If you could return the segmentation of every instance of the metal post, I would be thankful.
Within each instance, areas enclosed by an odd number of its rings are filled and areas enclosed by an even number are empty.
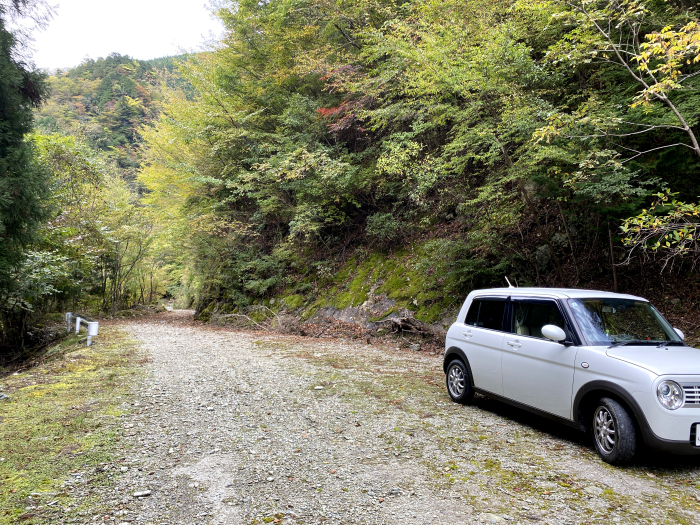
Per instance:
[[[98,336],[99,323],[97,322],[84,320],[80,317],[73,317],[73,312],[67,312],[65,318],[66,316],[67,328],[68,332],[70,332],[72,322],[75,321],[75,334],[79,335],[81,324],[84,324],[87,328],[87,346],[91,346],[93,336]]]
[[[91,346],[92,340],[92,336],[94,336],[98,335],[98,322],[88,322],[88,327],[87,346]]]

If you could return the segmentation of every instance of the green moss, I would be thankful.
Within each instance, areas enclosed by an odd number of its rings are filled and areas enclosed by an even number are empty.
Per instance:
[[[324,286],[319,290],[316,275],[309,275],[297,281],[287,289],[287,295],[279,302],[292,310],[304,308],[300,315],[303,320],[308,320],[321,309],[329,306],[339,310],[351,307],[359,307],[373,295],[384,295],[395,302],[396,306],[370,320],[377,321],[384,319],[392,313],[401,309],[408,309],[414,312],[417,319],[426,323],[433,323],[441,319],[452,304],[454,299],[444,294],[442,288],[421,261],[427,256],[423,244],[417,244],[396,251],[391,254],[380,252],[372,253],[363,258],[355,255],[323,282]],[[315,300],[309,298],[311,285],[315,287],[314,293],[318,294]]]
[[[351,307],[356,307],[362,305],[367,299],[373,283],[373,277],[378,264],[382,261],[380,254],[374,254],[358,266],[354,258],[347,262],[344,270],[338,273],[336,280],[337,287],[342,287],[343,283],[345,291],[335,294],[333,289],[330,290],[331,299],[330,304],[334,307],[340,309]],[[354,272],[351,271],[355,268]]]
[[[351,306],[353,302],[353,294],[349,292],[343,292],[332,297],[330,304],[335,308],[339,309],[343,309]]]
[[[348,280],[350,276],[352,271],[357,265],[357,261],[356,257],[352,257],[352,258],[348,260],[344,267],[336,275],[335,273],[334,282],[344,282]]]
[[[211,318],[211,315],[215,309],[216,303],[212,301],[200,312],[198,316],[196,316],[196,320],[204,322],[209,322]]]
[[[376,317],[370,317],[370,322],[375,322],[380,321],[385,319],[392,314],[398,311],[400,309],[399,308],[395,306],[384,312],[380,316]]]
[[[292,310],[295,310],[303,306],[305,302],[305,298],[301,295],[296,294],[294,295],[290,295],[284,298],[283,301],[284,306]]]
[[[309,319],[318,312],[319,309],[325,306],[326,305],[320,306],[318,304],[314,303],[314,304],[305,310],[301,313],[300,317],[302,321],[305,321]]]
[[[445,305],[442,303],[435,303],[420,309],[416,314],[416,318],[424,322],[428,323],[432,323],[436,321],[441,318],[444,312]]]
[[[68,338],[45,355],[51,356],[38,366],[0,380],[0,384],[11,397],[0,405],[0,457],[4,458],[0,464],[0,524],[70,522],[84,513],[100,514],[99,495],[79,497],[63,491],[62,484],[71,472],[87,472],[94,485],[109,487],[115,484],[114,472],[100,467],[115,461],[119,453],[120,439],[115,419],[122,413],[119,396],[129,394],[136,372],[133,365],[138,354],[134,344],[118,331],[105,326],[101,331],[98,345],[88,348],[77,344],[74,337]],[[44,498],[37,498],[36,503],[44,507],[31,510],[26,510],[29,494],[36,493],[56,493],[57,505],[48,507]]]

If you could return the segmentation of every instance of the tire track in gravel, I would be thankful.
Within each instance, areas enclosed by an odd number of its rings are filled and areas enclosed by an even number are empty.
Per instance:
[[[275,523],[408,523],[696,523],[700,517],[700,463],[686,460],[646,457],[639,465],[622,470],[602,464],[583,438],[576,433],[481,397],[468,407],[452,404],[444,391],[441,358],[339,341],[244,333],[171,322],[178,314],[168,313],[120,325],[139,341],[146,354],[148,374],[143,384],[135,385],[124,422],[124,439],[129,446],[124,464],[130,465],[118,485],[121,508],[112,513],[117,523],[224,524]],[[142,491],[151,491],[149,496],[133,497]]]

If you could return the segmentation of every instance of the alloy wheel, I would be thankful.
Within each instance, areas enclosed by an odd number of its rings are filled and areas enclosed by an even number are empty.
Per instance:
[[[601,451],[607,454],[613,453],[616,443],[616,431],[614,421],[612,415],[606,408],[601,406],[597,408],[594,417],[594,433],[596,441]]]
[[[460,398],[464,392],[465,388],[465,375],[463,371],[459,365],[453,364],[450,368],[448,372],[448,387],[451,394],[453,398]]]

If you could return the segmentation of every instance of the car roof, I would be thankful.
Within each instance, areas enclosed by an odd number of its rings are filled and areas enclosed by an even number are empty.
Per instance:
[[[634,300],[647,301],[646,299],[637,296],[604,291],[580,289],[554,288],[538,287],[519,287],[517,288],[496,288],[475,290],[471,292],[475,296],[489,295],[504,296],[543,296],[561,298],[592,298],[629,299]]]

